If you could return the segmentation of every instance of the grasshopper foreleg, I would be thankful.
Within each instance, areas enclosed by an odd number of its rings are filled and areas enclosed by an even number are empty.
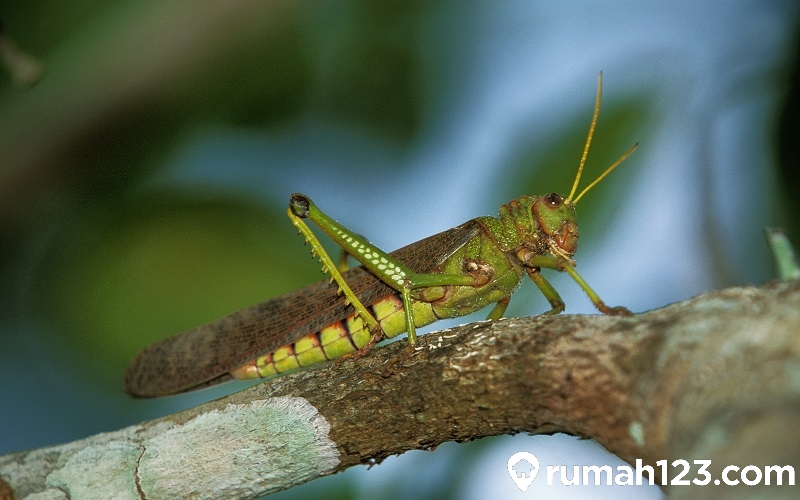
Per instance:
[[[544,314],[557,314],[565,310],[565,304],[557,291],[548,280],[545,279],[541,274],[539,267],[526,267],[525,270],[530,278],[548,300],[552,308]]]
[[[558,313],[564,309],[564,304],[556,290],[540,274],[538,270],[543,267],[567,272],[589,297],[597,309],[604,314],[611,315],[634,315],[631,311],[622,306],[610,307],[603,302],[598,295],[575,270],[571,262],[564,258],[544,255],[533,255],[529,253],[521,257],[530,277],[548,299],[553,309],[548,313]]]
[[[633,314],[630,310],[622,306],[609,307],[603,302],[597,294],[583,279],[575,270],[571,265],[565,265],[564,269],[579,285],[587,294],[594,304],[596,308],[604,314],[611,315],[619,315],[632,316]]]

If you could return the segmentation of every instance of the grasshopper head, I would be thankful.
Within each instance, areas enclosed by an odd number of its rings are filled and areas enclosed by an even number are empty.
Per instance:
[[[551,193],[540,197],[536,200],[531,209],[541,228],[547,236],[548,247],[556,255],[569,259],[575,253],[579,235],[576,212],[573,202],[556,193]]]

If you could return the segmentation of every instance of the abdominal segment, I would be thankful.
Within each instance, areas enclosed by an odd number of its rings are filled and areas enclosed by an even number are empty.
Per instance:
[[[244,364],[230,372],[233,377],[239,379],[251,379],[267,377],[338,358],[354,352],[367,344],[373,335],[365,325],[362,319],[355,315],[351,315],[326,327],[319,331],[309,334],[294,342]],[[381,326],[385,337],[390,338],[406,331],[405,315],[401,297],[397,294],[392,294],[367,307]],[[436,320],[429,303],[415,302],[413,307],[416,326],[423,326]]]

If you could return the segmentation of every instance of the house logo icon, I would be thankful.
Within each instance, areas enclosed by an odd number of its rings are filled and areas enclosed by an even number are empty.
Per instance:
[[[518,452],[511,456],[507,466],[509,474],[514,482],[519,488],[523,492],[532,484],[539,469],[539,461],[533,454],[525,452]]]

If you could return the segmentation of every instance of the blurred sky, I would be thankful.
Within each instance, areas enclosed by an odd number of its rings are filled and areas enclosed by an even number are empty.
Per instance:
[[[640,149],[577,205],[582,237],[576,258],[581,273],[607,303],[642,312],[719,287],[769,280],[773,274],[761,228],[797,221],[797,214],[786,213],[776,170],[775,130],[793,60],[797,5],[788,0],[763,2],[388,2],[382,7],[362,2],[237,2],[199,7],[189,2],[95,2],[63,14],[53,2],[31,2],[37,8],[0,7],[4,30],[44,67],[43,80],[28,90],[3,79],[0,96],[0,242],[2,251],[0,325],[0,453],[69,441],[176,411],[244,387],[236,383],[193,394],[151,401],[131,400],[120,390],[125,362],[148,342],[317,279],[317,269],[283,213],[290,193],[302,190],[334,217],[389,251],[480,215],[495,215],[500,204],[521,195],[570,190],[591,116],[598,71],[605,77],[603,106],[582,185],[586,185],[637,140]],[[300,493],[340,492],[358,497],[385,495],[431,497],[447,492],[460,498],[513,497],[520,493],[507,476],[506,459],[519,450],[559,463],[605,464],[598,445],[568,437],[516,436],[404,454],[369,470],[359,468],[308,484]],[[539,314],[548,307],[533,286],[525,282],[510,304],[509,315]],[[570,313],[594,313],[591,303],[567,277],[551,276]],[[544,487],[535,482],[539,498],[605,498],[609,490]],[[613,491],[613,497],[660,498],[658,489]],[[482,318],[482,313],[447,325]]]

